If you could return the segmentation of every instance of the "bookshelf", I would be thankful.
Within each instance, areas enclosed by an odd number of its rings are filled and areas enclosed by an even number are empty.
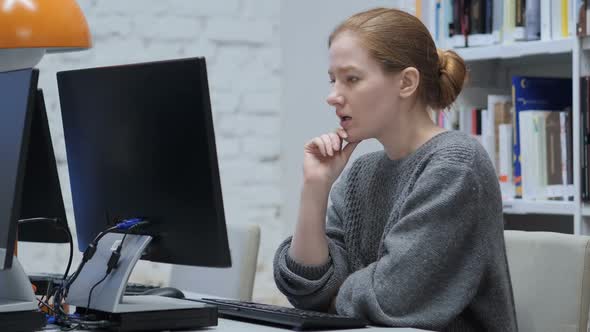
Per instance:
[[[565,53],[571,53],[574,46],[574,40],[569,38],[567,39],[539,41],[515,42],[511,44],[460,48],[454,50],[465,60],[470,62],[477,61],[505,59],[524,57],[545,55]],[[590,39],[587,47],[590,47]]]
[[[576,206],[574,202],[547,201],[543,202],[535,201],[529,201],[521,199],[509,199],[503,201],[503,205],[504,213],[521,215],[532,214],[539,214],[562,215],[574,216],[576,210]],[[588,206],[588,214],[590,217],[590,206]]]
[[[590,235],[590,202],[583,202],[581,196],[581,157],[582,139],[581,132],[580,77],[590,76],[590,36],[580,37],[575,35],[576,18],[568,17],[569,37],[551,40],[519,41],[511,40],[487,46],[459,47],[449,47],[453,43],[449,40],[437,40],[438,47],[453,49],[466,61],[469,68],[469,79],[467,87],[464,89],[457,102],[470,107],[486,108],[486,96],[494,94],[511,95],[511,76],[563,77],[572,78],[572,131],[572,156],[574,197],[571,201],[548,200],[527,200],[520,198],[508,198],[503,201],[503,212],[511,218],[534,218],[543,215],[557,222],[571,221],[573,225],[573,233]],[[432,24],[427,24],[434,36],[441,35],[441,30],[435,32],[436,24],[440,24],[440,19],[434,20],[435,15],[426,18],[431,20]],[[577,1],[568,1],[572,13],[576,13]],[[496,4],[497,0],[491,0]]]
[[[538,76],[550,76],[577,77],[590,74],[590,37],[579,38],[574,37],[566,39],[549,41],[517,42],[509,45],[500,45],[454,49],[458,54],[462,56],[467,63],[470,70],[470,84],[464,91],[459,101],[469,104],[476,104],[475,100],[482,99],[482,95],[488,92],[495,93],[509,93],[509,87],[500,81],[508,82],[508,77],[515,74]],[[590,234],[590,203],[582,203],[580,195],[580,107],[579,103],[580,89],[579,81],[574,79],[573,83],[572,105],[573,113],[573,162],[575,195],[573,201],[534,201],[515,198],[503,200],[504,214],[523,216],[532,215],[555,215],[568,216],[573,223],[574,234]]]

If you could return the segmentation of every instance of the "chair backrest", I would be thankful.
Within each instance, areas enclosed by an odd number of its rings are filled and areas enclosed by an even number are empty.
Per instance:
[[[170,282],[170,286],[181,289],[197,293],[247,301],[251,301],[256,270],[260,238],[260,229],[258,225],[252,224],[227,224],[228,238],[232,264],[231,268],[210,268],[175,265],[171,267]]]
[[[543,232],[505,231],[506,248],[515,301],[518,325],[521,332],[539,331],[582,332],[587,330],[590,296],[590,237]]]

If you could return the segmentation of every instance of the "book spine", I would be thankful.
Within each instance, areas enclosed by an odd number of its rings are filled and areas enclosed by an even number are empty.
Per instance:
[[[515,6],[516,8],[515,0],[505,0],[503,8],[503,22],[502,35],[503,43],[510,43],[514,40],[515,18]]]
[[[492,25],[492,32],[494,43],[501,43],[503,36],[502,30],[503,24],[503,14],[504,0],[493,0],[492,8],[493,12]]]
[[[561,0],[561,36],[564,38],[568,37],[569,33],[569,19],[568,21],[569,15],[568,5],[569,1],[567,0]]]
[[[512,178],[512,124],[499,124],[499,163],[498,172],[501,192],[503,200],[514,198],[514,190]]]
[[[470,17],[469,15],[470,23],[470,27],[469,33],[474,34],[485,33],[485,25],[484,18],[482,15],[482,8],[484,8],[482,2],[485,0],[471,0],[470,7]],[[481,28],[484,27],[484,29]]]
[[[561,134],[562,130],[561,119],[561,115],[565,113],[563,110],[559,112],[548,112],[545,118],[545,158],[546,166],[545,175],[547,190],[546,196],[550,198],[558,198],[562,200],[567,184],[563,182],[563,172],[562,145]],[[564,141],[563,147],[565,147],[565,143]]]
[[[567,136],[568,132],[567,128],[568,124],[568,112],[560,112],[560,134],[561,156],[561,170],[562,184],[564,189],[563,194],[563,200],[568,200],[568,176],[568,158],[567,154],[568,148],[567,144],[568,144]]]
[[[525,40],[536,40],[540,39],[541,21],[540,4],[540,0],[526,0],[525,25]]]
[[[585,36],[587,32],[586,27],[587,29],[586,22],[586,0],[576,0],[576,34],[579,36]]]
[[[485,0],[485,6],[486,4],[485,11],[485,33],[488,34],[492,34],[493,30],[493,24],[494,12],[493,8],[494,2],[493,0]]]
[[[522,182],[521,165],[520,161],[521,157],[520,152],[520,128],[519,113],[520,109],[517,107],[516,98],[516,87],[519,83],[519,77],[513,77],[512,82],[512,104],[514,105],[513,120],[513,155],[514,158],[513,163],[513,177],[515,192],[515,197],[522,197]]]
[[[540,5],[540,13],[541,17],[540,26],[540,36],[543,41],[551,40],[551,0],[541,0]]]
[[[535,154],[534,136],[533,129],[533,112],[527,111],[519,113],[519,140],[522,146],[527,148],[521,149],[519,154],[520,168],[521,197],[527,200],[531,200],[535,199],[534,176],[535,169],[533,168],[534,164],[531,156]]]
[[[562,18],[561,11],[562,9],[561,0],[551,0],[551,38],[554,40],[563,38],[561,30],[562,22]]]
[[[581,160],[581,197],[583,201],[588,201],[589,197],[588,186],[588,105],[589,107],[588,100],[589,96],[588,91],[589,86],[588,81],[588,77],[582,77],[580,86],[581,96],[580,101],[581,111],[580,115],[581,119],[581,134],[582,138],[581,142],[582,147]]]

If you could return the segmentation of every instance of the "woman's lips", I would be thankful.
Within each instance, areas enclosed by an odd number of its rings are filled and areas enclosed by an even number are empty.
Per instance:
[[[345,128],[350,127],[352,119],[351,117],[345,116],[341,118],[341,122],[340,123],[341,127]]]

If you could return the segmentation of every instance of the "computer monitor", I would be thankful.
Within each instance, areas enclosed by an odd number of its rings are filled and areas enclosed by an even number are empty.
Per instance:
[[[205,62],[203,58],[186,59],[66,71],[58,72],[57,77],[79,250],[83,251],[98,233],[124,219],[139,217],[147,219],[151,225],[142,229],[141,234],[150,235],[154,238],[141,259],[165,263],[200,266],[223,267],[230,266],[230,260],[211,111]]]
[[[0,269],[9,269],[12,265],[16,237],[17,223],[20,216],[23,181],[25,170],[25,166],[32,113],[35,98],[38,76],[38,72],[31,69],[27,69],[0,73],[0,152],[2,157],[0,164]]]
[[[160,299],[141,300],[137,295],[122,300],[124,288],[133,267],[138,258],[164,263],[216,267],[227,267],[231,266],[219,174],[205,60],[204,57],[76,70],[59,72],[57,76],[79,249],[84,250],[100,232],[125,219],[142,218],[150,223],[137,231],[140,235],[127,236],[119,262],[115,270],[101,282],[111,251],[125,240],[120,234],[108,234],[99,241],[96,252],[70,287],[68,294],[68,303],[89,308],[112,319],[113,314],[130,316],[139,311],[150,311],[150,317],[158,317],[147,324],[159,323],[160,328],[178,327],[178,320],[163,322],[171,315],[155,315],[156,310],[170,310],[170,299],[165,303]],[[210,308],[199,307],[205,320],[202,326],[212,325]],[[91,303],[88,289],[95,288],[96,294]],[[190,301],[179,301],[179,309]],[[196,304],[192,302],[191,308],[196,309]]]
[[[17,259],[13,258],[17,226],[21,205],[22,192],[29,142],[29,135],[38,78],[38,71],[31,69],[20,70],[0,73],[0,224],[0,331],[29,331],[38,330],[45,324],[43,314],[38,310],[36,300],[27,277]]]
[[[28,242],[65,243],[69,242],[69,236],[64,231],[68,226],[64,204],[57,167],[49,126],[48,117],[46,111],[43,91],[39,89],[36,93],[34,104],[26,163],[21,200],[19,219],[43,218],[56,219],[56,223],[38,222],[18,224],[18,240]]]

